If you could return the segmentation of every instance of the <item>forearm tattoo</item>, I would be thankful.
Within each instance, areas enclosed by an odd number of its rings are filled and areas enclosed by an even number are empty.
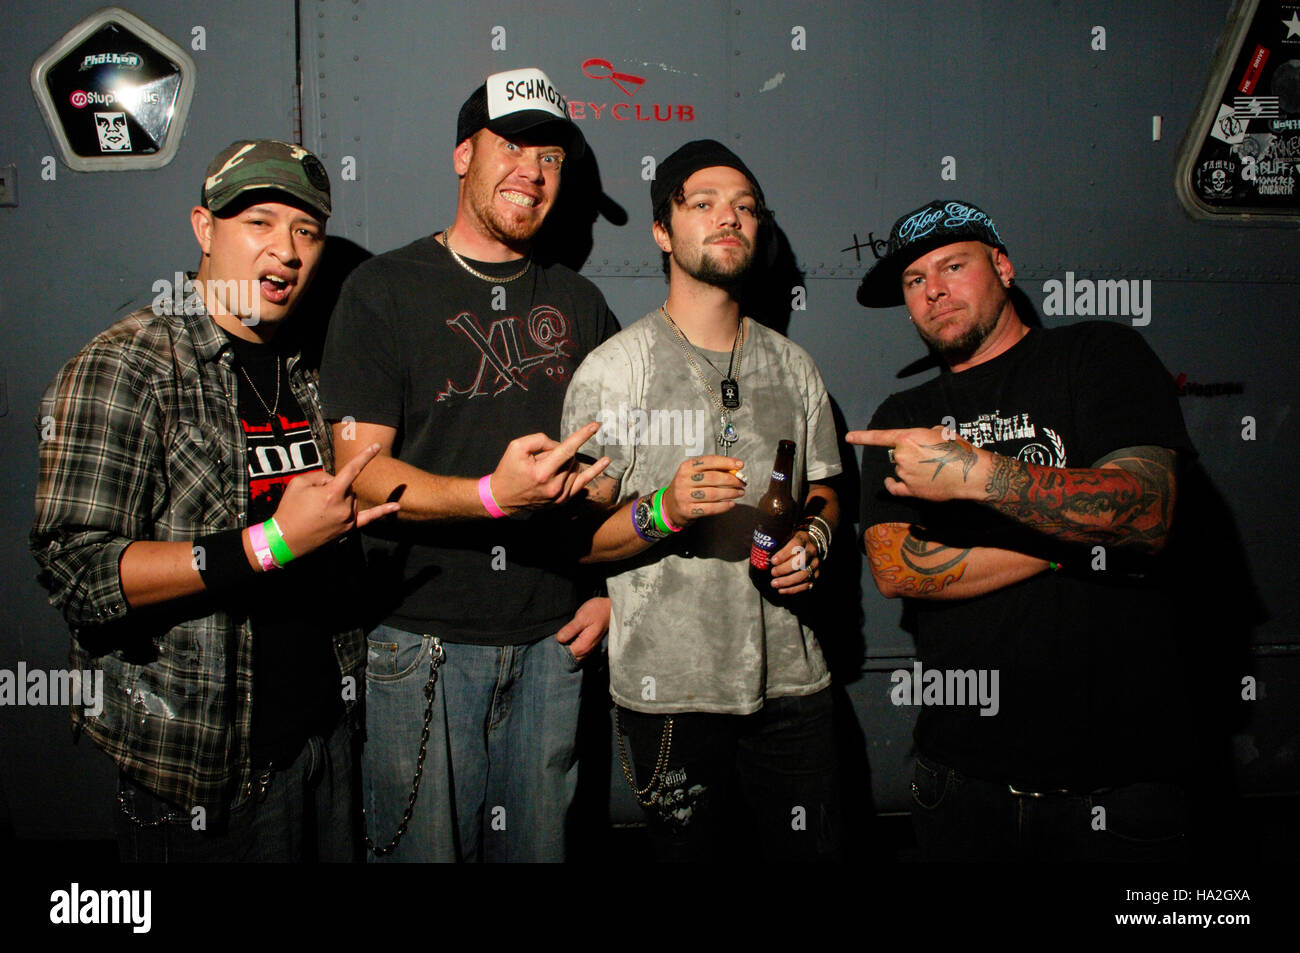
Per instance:
[[[605,506],[611,506],[616,501],[619,484],[619,480],[601,474],[594,478],[585,488],[589,500]]]
[[[889,524],[877,524],[866,530],[866,551],[873,574],[891,584],[903,595],[919,596],[933,594],[960,580],[965,575],[970,548],[961,549],[936,542],[917,538],[910,530],[905,534],[901,534]]]
[[[1144,552],[1155,552],[1163,545],[1171,524],[1176,492],[1174,452],[1158,447],[1138,447],[1121,450],[1098,461],[1098,468],[1050,468],[995,454],[985,490],[985,503],[1003,514],[1052,537],[1066,541],[1125,546]],[[1099,469],[1108,462],[1119,468]]]
[[[977,460],[977,455],[973,447],[966,443],[954,440],[936,444],[924,445],[924,449],[936,452],[936,456],[918,462],[924,464],[934,463],[938,464],[931,478],[932,482],[947,464],[961,465],[963,483]]]

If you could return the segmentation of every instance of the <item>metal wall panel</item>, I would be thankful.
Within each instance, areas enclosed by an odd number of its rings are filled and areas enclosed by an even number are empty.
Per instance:
[[[924,379],[898,375],[924,353],[902,309],[866,313],[853,302],[856,284],[896,215],[934,196],[967,197],[992,213],[1008,242],[1021,287],[1048,326],[1081,318],[1044,313],[1046,282],[1075,277],[1151,280],[1151,320],[1141,330],[1172,372],[1195,384],[1241,385],[1233,393],[1183,398],[1185,417],[1235,543],[1205,553],[1205,580],[1188,609],[1209,608],[1216,565],[1240,566],[1259,596],[1265,618],[1255,621],[1243,592],[1232,590],[1243,619],[1230,638],[1295,645],[1300,621],[1286,560],[1300,505],[1283,476],[1294,467],[1295,376],[1296,230],[1195,224],[1180,210],[1172,189],[1174,152],[1197,101],[1230,0],[1069,3],[1028,0],[865,0],[811,5],[762,0],[637,3],[402,2],[299,0],[300,31],[291,2],[131,3],[129,9],[185,45],[197,24],[208,30],[190,124],[175,162],[151,173],[40,175],[41,158],[54,151],[26,84],[31,60],[97,4],[64,0],[7,11],[0,43],[0,164],[18,164],[21,205],[0,210],[0,315],[10,345],[0,356],[0,489],[12,503],[0,509],[0,562],[6,581],[0,665],[60,666],[66,654],[66,630],[35,584],[27,546],[35,457],[32,415],[40,392],[63,361],[113,318],[148,300],[150,283],[196,260],[185,216],[207,159],[228,140],[249,134],[294,138],[295,46],[301,46],[304,143],[320,152],[335,184],[336,210],[330,231],[377,253],[446,225],[454,211],[455,179],[449,163],[458,106],[487,73],[518,65],[540,65],[579,108],[607,213],[594,221],[583,266],[627,323],[654,307],[666,292],[649,229],[647,166],[690,138],[715,137],[735,147],[763,182],[807,291],[807,308],[788,314],[788,334],[812,353],[846,422],[861,427],[885,395]],[[106,836],[111,827],[108,761],[89,745],[68,746],[64,712],[52,709],[0,710],[0,811],[8,797],[20,835]],[[888,703],[888,670],[906,664],[912,642],[898,626],[899,606],[878,597],[855,552],[840,556],[853,594],[834,627],[835,650],[850,660],[846,685],[868,744],[876,806],[905,809],[909,713]],[[1243,732],[1241,763],[1250,789],[1279,790],[1295,783],[1293,691],[1285,690]],[[1230,669],[1270,676],[1276,662],[1265,655]],[[619,87],[592,59],[644,81]],[[1242,440],[1244,417],[1256,420],[1256,439]],[[1106,50],[1092,49],[1096,27],[1105,29]],[[943,178],[945,157],[952,157],[956,178]]]

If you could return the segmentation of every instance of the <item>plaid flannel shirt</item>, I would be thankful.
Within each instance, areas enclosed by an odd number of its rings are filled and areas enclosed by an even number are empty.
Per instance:
[[[72,629],[71,665],[75,669],[104,669],[103,712],[93,717],[73,707],[74,735],[84,730],[134,781],[187,811],[198,805],[219,816],[251,795],[252,632],[247,617],[224,611],[220,600],[206,594],[139,609],[129,608],[120,585],[119,562],[125,548],[135,540],[184,541],[246,524],[249,498],[245,442],[236,407],[236,378],[231,347],[209,314],[156,315],[146,307],[124,318],[96,337],[62,369],[41,401],[37,427],[41,433],[35,523],[29,541],[40,568],[38,578]],[[308,418],[326,470],[333,470],[332,446],[314,380],[294,354],[287,362],[289,385]],[[333,636],[341,673],[359,681],[364,660],[364,634],[354,629]]]

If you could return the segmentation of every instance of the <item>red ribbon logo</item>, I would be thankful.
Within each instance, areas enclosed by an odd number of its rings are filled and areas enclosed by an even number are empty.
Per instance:
[[[630,98],[645,83],[645,79],[631,74],[615,71],[610,61],[598,58],[593,58],[585,61],[582,65],[582,70],[587,77],[595,79],[608,79],[617,86]]]

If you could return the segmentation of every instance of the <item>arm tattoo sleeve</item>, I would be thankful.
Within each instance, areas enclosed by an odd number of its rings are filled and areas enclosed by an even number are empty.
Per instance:
[[[985,502],[1000,513],[1058,540],[1129,547],[1152,554],[1162,548],[1170,527],[1176,494],[1175,453],[1161,447],[1135,447],[1122,449],[1099,460],[1095,468],[1055,468],[1039,466],[996,454],[985,490]]]
[[[905,534],[900,534],[889,524],[877,524],[866,529],[866,551],[873,573],[889,582],[903,595],[925,595],[937,592],[961,579],[967,568],[966,559],[971,550],[957,548],[917,538],[910,530]]]

